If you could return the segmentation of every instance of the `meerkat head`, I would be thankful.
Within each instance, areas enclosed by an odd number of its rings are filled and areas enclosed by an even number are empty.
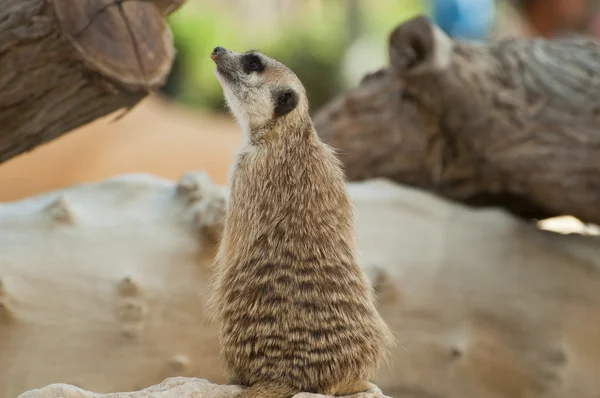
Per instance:
[[[223,89],[228,106],[240,124],[250,130],[280,122],[284,123],[301,119],[308,114],[308,106],[305,90],[299,79],[287,66],[256,51],[250,51],[243,53],[239,53],[217,46],[211,53],[211,59],[216,63],[215,74]]]

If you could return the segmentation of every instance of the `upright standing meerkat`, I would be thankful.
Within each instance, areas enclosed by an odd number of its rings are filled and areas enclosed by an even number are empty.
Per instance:
[[[231,383],[250,386],[239,397],[285,398],[303,392],[339,395],[348,395],[369,390],[369,380],[384,360],[393,340],[391,333],[377,311],[372,287],[358,263],[354,226],[354,210],[346,191],[344,174],[333,150],[319,139],[310,117],[305,89],[294,73],[281,63],[255,51],[238,53],[217,46],[210,55],[216,65],[215,73],[223,88],[228,106],[246,134],[246,141],[238,156],[231,176],[230,197],[223,236],[217,256],[212,307],[220,329],[220,342],[226,371]]]

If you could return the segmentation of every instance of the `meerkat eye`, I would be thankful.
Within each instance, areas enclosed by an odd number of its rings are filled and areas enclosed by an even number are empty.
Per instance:
[[[259,61],[255,60],[251,60],[253,61],[250,61],[249,66],[250,70],[252,70],[254,71],[259,69],[260,65]]]
[[[244,56],[242,61],[243,65],[244,72],[248,74],[252,72],[260,72],[264,70],[264,66],[258,56],[254,54],[248,54]]]

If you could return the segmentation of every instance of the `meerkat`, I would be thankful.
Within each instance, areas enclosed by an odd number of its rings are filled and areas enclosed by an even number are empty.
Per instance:
[[[217,78],[221,85],[229,108],[245,133],[246,140],[237,156],[230,178],[230,194],[223,235],[215,261],[214,293],[212,305],[219,328],[221,351],[229,382],[250,386],[238,395],[242,398],[285,398],[303,392],[337,395],[348,395],[365,391],[372,386],[369,381],[385,359],[394,340],[389,329],[378,313],[372,287],[357,260],[357,245],[354,228],[354,209],[347,194],[344,174],[333,149],[320,140],[314,128],[304,87],[294,73],[283,64],[256,51],[239,53],[216,46],[211,54]]]

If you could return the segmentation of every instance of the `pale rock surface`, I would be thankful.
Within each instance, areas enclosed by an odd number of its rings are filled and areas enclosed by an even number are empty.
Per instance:
[[[224,214],[225,190],[214,184],[206,173],[185,175],[178,183],[148,175],[125,175],[97,183],[81,185],[8,204],[0,204],[0,375],[0,397],[14,397],[26,390],[58,382],[71,384],[99,392],[131,391],[146,388],[172,376],[201,376],[216,382],[223,382],[217,360],[216,331],[206,321],[204,298]]]
[[[232,386],[212,384],[206,380],[200,379],[180,377],[169,378],[157,385],[135,392],[100,394],[93,393],[70,385],[62,384],[53,384],[40,389],[29,391],[18,396],[18,398],[54,398],[58,397],[65,398],[178,398],[183,397],[206,398],[229,398],[233,396],[243,388],[239,386]],[[378,388],[373,387],[370,391],[350,396],[347,398],[389,398],[384,396]],[[294,396],[294,398],[324,398],[329,397],[325,395],[305,393],[301,393]]]
[[[178,184],[150,176],[127,176],[72,188],[0,206],[0,397],[14,397],[24,391],[64,382],[98,393],[141,390],[173,376],[199,377],[224,384],[219,364],[215,329],[205,321],[206,289],[224,212],[225,193],[200,172],[183,177]],[[378,291],[379,309],[400,342],[388,367],[373,380],[387,396],[401,398],[597,398],[600,387],[600,310],[600,243],[596,236],[562,235],[540,230],[499,210],[473,210],[419,191],[380,180],[349,184],[349,192],[358,210],[358,237],[365,268]]]

